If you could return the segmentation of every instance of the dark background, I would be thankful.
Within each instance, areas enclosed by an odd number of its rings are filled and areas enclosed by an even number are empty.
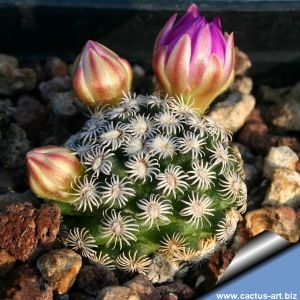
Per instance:
[[[143,0],[139,1],[127,0],[96,0],[0,0],[0,52],[16,55],[22,61],[31,60],[33,56],[41,61],[49,55],[57,55],[71,62],[80,51],[87,39],[91,39],[99,41],[131,61],[143,65],[146,69],[150,67],[151,56],[155,37],[170,15],[177,11],[181,14],[193,2],[184,0]],[[223,23],[223,30],[229,32],[234,31],[235,37],[235,44],[242,50],[248,53],[253,63],[252,73],[255,75],[266,72],[283,72],[286,79],[297,81],[300,77],[300,1],[290,1],[242,0],[238,1],[232,0],[204,0],[195,2],[206,17],[220,15]],[[279,65],[281,71],[276,71]]]

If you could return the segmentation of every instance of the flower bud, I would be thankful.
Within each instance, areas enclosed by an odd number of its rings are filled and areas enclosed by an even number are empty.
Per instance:
[[[97,105],[112,104],[117,103],[121,96],[123,91],[127,93],[130,89],[132,80],[132,71],[130,65],[126,60],[121,58],[115,53],[99,43],[92,41],[88,41],[84,47],[80,55],[75,63],[73,75],[73,86],[80,99],[85,103],[92,106]]]
[[[27,164],[29,175],[29,184],[33,192],[38,196],[42,198],[67,202],[71,201],[73,197],[71,196],[72,189],[71,185],[74,179],[79,176],[84,172],[84,168],[76,157],[68,150],[62,147],[54,146],[46,146],[44,147],[37,148],[27,153],[26,157],[27,159]]]
[[[214,99],[230,86],[234,76],[234,61],[235,57],[233,35],[226,36],[222,34],[221,22],[217,16],[210,23],[202,16],[200,16],[196,5],[192,4],[182,18],[175,23],[176,19],[176,14],[170,18],[157,37],[154,49],[153,60],[153,68],[160,86],[165,93],[171,96],[182,95],[185,100],[192,98],[196,109],[201,113],[204,113]]]

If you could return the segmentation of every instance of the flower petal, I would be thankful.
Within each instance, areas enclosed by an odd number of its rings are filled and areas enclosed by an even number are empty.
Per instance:
[[[166,67],[166,73],[169,80],[172,86],[173,92],[179,95],[185,91],[188,87],[188,81],[190,65],[191,49],[191,40],[189,34],[184,34],[179,40],[172,51],[168,59]]]

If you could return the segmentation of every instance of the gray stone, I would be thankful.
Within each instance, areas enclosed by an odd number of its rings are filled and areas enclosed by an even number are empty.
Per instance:
[[[8,96],[13,95],[20,92],[32,90],[35,86],[36,82],[36,74],[32,69],[28,68],[18,68],[18,61],[13,57],[6,55],[2,54],[0,57],[0,94]]]
[[[282,146],[278,147],[271,147],[268,154],[265,158],[264,163],[264,176],[267,178],[271,179],[275,170],[275,169],[282,168],[286,168],[291,170],[295,170],[296,168],[296,164],[298,160],[298,156],[293,150],[286,146]]]
[[[2,126],[7,125],[10,121],[10,116],[12,109],[12,103],[10,99],[4,99],[0,100],[0,126]]]
[[[286,99],[279,104],[274,106],[271,110],[271,121],[273,125],[282,129],[287,130],[296,131],[300,131],[300,102],[299,100],[291,99]]]
[[[248,95],[239,93],[232,93],[223,101],[217,104],[209,114],[210,117],[220,124],[224,125],[224,128],[233,133],[239,130],[244,124],[247,118],[255,106],[255,99],[252,95]]]
[[[272,179],[271,184],[267,192],[263,205],[273,205],[271,206],[287,205],[293,207],[300,207],[300,174],[297,172],[292,170],[280,168],[275,170]]]
[[[253,82],[251,78],[249,77],[243,76],[245,77],[236,77],[230,88],[231,91],[234,92],[239,92],[245,94],[250,94],[252,90],[253,84]]]
[[[61,249],[57,250],[53,250],[38,258],[37,262],[37,266],[43,278],[60,294],[66,293],[74,283],[77,275],[82,265],[82,260],[80,255],[70,249]]]
[[[75,99],[73,92],[66,92],[62,93],[56,93],[53,97],[50,102],[50,106],[53,112],[58,116],[65,119],[70,118],[76,115],[81,109],[81,107]]]
[[[254,166],[256,165],[248,164],[244,164],[243,168],[244,168],[245,179],[245,183],[246,183],[248,189],[252,188],[257,182],[257,181],[259,178],[259,170]]]
[[[61,93],[66,92],[71,90],[72,86],[72,84],[70,76],[66,76],[60,77],[62,76],[58,76],[51,79],[52,80],[45,81],[40,83],[38,88],[40,92],[42,98],[46,101],[51,101],[55,95],[57,93]]]
[[[25,165],[25,154],[29,151],[30,147],[30,143],[24,130],[14,123],[11,123],[7,132],[7,138],[0,141],[0,148],[1,154],[0,159],[6,168],[17,168],[21,167]]]
[[[119,286],[110,286],[101,290],[99,294],[97,296],[96,300],[140,300],[140,298],[137,293],[133,292],[130,288]]]

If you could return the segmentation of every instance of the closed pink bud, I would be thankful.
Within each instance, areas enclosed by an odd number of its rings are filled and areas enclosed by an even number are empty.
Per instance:
[[[176,15],[173,15],[162,29],[157,38],[154,49],[153,60],[153,68],[160,86],[165,93],[171,96],[180,95],[187,101],[192,98],[196,109],[201,113],[204,113],[214,99],[230,86],[234,76],[234,62],[235,58],[233,34],[227,36],[222,33],[221,23],[218,17],[209,22],[204,17],[200,15],[196,5],[192,4],[182,18],[176,22]]]
[[[122,95],[122,92],[127,92],[130,90],[132,79],[132,72],[131,67],[127,61],[121,58],[115,53],[99,43],[92,41],[88,41],[84,47],[78,59],[77,60],[73,74],[73,86],[81,101],[89,105],[116,104]]]
[[[42,198],[67,202],[73,200],[71,193],[73,189],[71,185],[74,179],[79,176],[84,172],[84,168],[78,159],[68,150],[62,147],[54,146],[47,146],[43,147],[37,148],[27,153],[26,157],[29,176],[29,184],[33,192],[38,196]]]

